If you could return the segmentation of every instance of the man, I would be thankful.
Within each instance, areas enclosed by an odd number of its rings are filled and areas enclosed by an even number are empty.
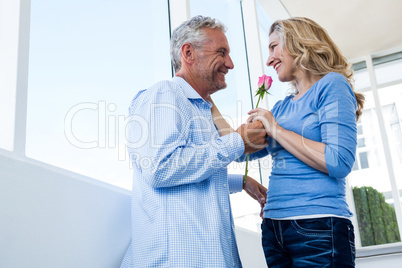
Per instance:
[[[130,153],[134,171],[132,198],[132,242],[122,263],[122,267],[209,267],[241,267],[235,236],[233,219],[231,213],[229,192],[238,192],[244,189],[261,204],[265,204],[266,188],[249,177],[244,181],[242,175],[227,175],[227,165],[244,153],[254,152],[266,146],[266,134],[260,121],[240,126],[235,132],[221,137],[214,125],[211,116],[211,103],[206,101],[211,94],[226,87],[225,76],[234,66],[229,54],[230,50],[225,34],[225,27],[216,20],[207,17],[197,16],[179,26],[173,33],[171,43],[171,54],[176,73],[172,81],[163,81],[137,94],[130,107],[130,114],[134,117],[129,125]]]

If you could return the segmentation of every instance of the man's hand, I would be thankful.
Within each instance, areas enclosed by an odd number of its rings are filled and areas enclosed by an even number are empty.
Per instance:
[[[260,150],[264,148],[268,145],[268,141],[266,140],[267,136],[264,126],[260,121],[256,121],[248,124],[243,124],[235,131],[240,134],[243,140],[245,146],[245,150],[244,152],[245,154],[249,154]]]
[[[257,200],[261,207],[260,217],[263,218],[263,209],[266,202],[267,194],[267,188],[266,188],[262,185],[253,179],[251,177],[247,176],[246,182],[243,186],[243,188],[253,199]]]

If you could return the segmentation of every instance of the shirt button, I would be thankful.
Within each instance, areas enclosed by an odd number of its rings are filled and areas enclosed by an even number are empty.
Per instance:
[[[235,266],[235,263],[233,263],[233,266]]]
[[[230,235],[229,237],[228,235],[228,239],[231,239]]]
[[[225,210],[226,213],[228,213],[228,210]]]
[[[224,187],[226,187],[226,184],[223,184]]]

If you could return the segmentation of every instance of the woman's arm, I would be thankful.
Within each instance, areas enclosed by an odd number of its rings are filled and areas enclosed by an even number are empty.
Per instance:
[[[212,100],[210,96],[207,100],[213,105],[211,109],[212,118],[214,123],[217,127],[222,137],[223,136],[229,134],[235,131],[227,122],[223,117],[218,109]]]
[[[249,114],[251,115],[248,121],[260,120],[264,125],[268,136],[274,139],[286,150],[300,160],[312,167],[328,174],[328,171],[325,159],[325,148],[326,144],[308,139],[294,132],[285,129],[280,126],[271,112],[261,108],[250,110]]]

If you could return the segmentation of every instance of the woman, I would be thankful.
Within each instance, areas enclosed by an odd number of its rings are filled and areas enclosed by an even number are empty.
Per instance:
[[[274,22],[269,32],[269,57],[266,64],[275,69],[281,82],[290,82],[295,89],[295,93],[276,103],[270,112],[260,108],[249,111],[249,121],[261,120],[264,124],[269,140],[268,147],[250,156],[250,160],[272,154],[273,166],[269,181],[267,202],[263,208],[262,241],[268,267],[354,267],[355,257],[354,235],[353,226],[350,220],[351,214],[345,199],[345,178],[350,172],[355,161],[356,143],[356,122],[361,114],[364,102],[364,96],[353,91],[352,79],[353,73],[345,58],[323,28],[312,20],[305,18],[291,18]],[[220,117],[219,111],[214,107],[212,111],[214,119]],[[217,123],[218,128],[228,128],[220,119]],[[244,156],[238,161],[244,161]]]

